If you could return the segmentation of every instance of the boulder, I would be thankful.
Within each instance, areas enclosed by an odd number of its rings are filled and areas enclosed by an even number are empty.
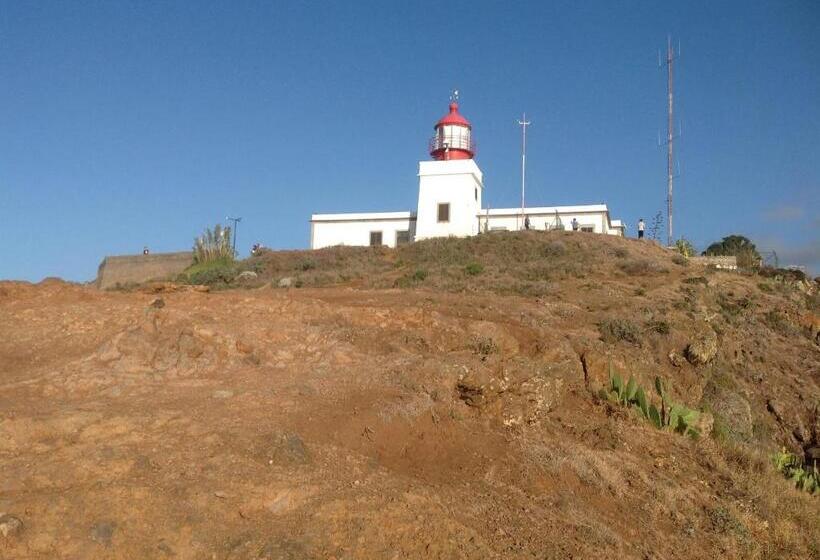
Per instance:
[[[683,356],[682,356],[673,350],[668,354],[668,358],[670,362],[674,367],[678,368],[682,367],[686,362]]]
[[[712,411],[716,422],[720,422],[728,431],[730,437],[744,441],[750,440],[752,436],[753,422],[751,407],[747,399],[735,391],[709,383],[705,389],[702,402]]]
[[[18,536],[23,531],[23,522],[17,517],[10,514],[2,514],[0,517],[0,534],[4,538],[10,538]]]
[[[716,356],[718,348],[718,341],[717,336],[713,329],[707,325],[702,325],[697,330],[695,336],[686,348],[685,353],[687,360],[694,365],[704,365],[710,362]]]
[[[481,369],[477,370],[472,370],[460,377],[456,385],[459,398],[469,406],[481,409],[486,407],[495,400],[497,399],[499,395],[508,389],[509,385],[509,380],[495,375],[486,369]]]
[[[236,277],[236,281],[247,281],[256,279],[259,276],[256,272],[248,270],[239,273]]]
[[[286,288],[291,287],[293,283],[293,279],[290,277],[284,277],[279,280],[277,285],[281,288]]]
[[[773,399],[767,399],[767,410],[775,417],[778,422],[782,423],[785,417],[782,406],[780,403]]]
[[[795,439],[799,442],[804,443],[809,441],[811,437],[810,433],[806,428],[801,419],[798,418],[796,426],[793,429],[792,433]]]
[[[564,363],[546,367],[535,373],[530,362],[511,360],[496,364],[495,368],[478,368],[461,375],[455,385],[460,398],[469,406],[483,414],[495,417],[508,427],[522,426],[535,423],[545,414],[559,405],[565,394],[571,379],[578,379],[578,373]]]

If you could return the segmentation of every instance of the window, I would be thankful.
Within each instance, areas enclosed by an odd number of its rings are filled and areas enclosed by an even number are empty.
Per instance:
[[[438,205],[438,222],[442,223],[450,221],[450,207],[449,203],[442,203]]]
[[[594,226],[581,226],[580,229],[583,232],[594,232]]]
[[[407,229],[403,231],[396,231],[396,246],[406,245],[410,243],[410,233]]]
[[[382,231],[370,231],[370,247],[379,247],[383,245],[382,238]]]

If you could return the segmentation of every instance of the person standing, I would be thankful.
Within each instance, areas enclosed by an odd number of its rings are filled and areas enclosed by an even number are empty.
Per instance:
[[[644,237],[645,225],[643,218],[640,218],[638,222],[638,238],[641,239]]]
[[[525,230],[529,230],[530,228],[530,221],[529,216],[525,216],[524,225]]]
[[[579,223],[576,218],[573,218],[571,222],[572,230],[574,231],[578,231],[579,227]]]

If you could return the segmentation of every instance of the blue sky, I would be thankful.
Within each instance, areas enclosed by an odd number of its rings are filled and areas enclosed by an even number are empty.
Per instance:
[[[820,7],[817,1],[727,2],[219,2],[0,2],[0,211],[7,241],[0,245],[0,278],[35,280],[51,275],[73,280],[91,280],[103,255],[188,249],[197,233],[231,215],[242,215],[238,241],[243,253],[256,241],[274,248],[307,248],[310,216],[312,212],[412,210],[417,202],[417,168],[436,120],[445,113],[450,89],[460,89],[463,113],[472,121],[491,207],[517,206],[520,194],[520,130],[515,121],[525,110],[532,124],[528,132],[528,203],[543,205],[605,202],[633,230],[638,217],[649,218],[665,207],[665,151],[657,146],[658,132],[665,132],[665,75],[656,64],[669,32],[683,48],[676,69],[677,112],[683,131],[677,147],[681,174],[676,183],[675,230],[701,247],[729,233],[747,234],[763,249],[775,249],[784,261],[820,270]]]

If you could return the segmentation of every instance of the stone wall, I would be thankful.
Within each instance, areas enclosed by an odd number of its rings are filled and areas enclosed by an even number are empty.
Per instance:
[[[177,252],[142,255],[108,256],[104,258],[99,267],[96,284],[99,289],[106,289],[128,284],[145,282],[151,280],[158,280],[167,279],[180,273],[193,264],[193,252]]]
[[[694,256],[689,259],[693,264],[696,264],[706,266],[714,266],[719,269],[732,270],[737,270],[738,267],[737,262],[737,258],[734,256]]]

